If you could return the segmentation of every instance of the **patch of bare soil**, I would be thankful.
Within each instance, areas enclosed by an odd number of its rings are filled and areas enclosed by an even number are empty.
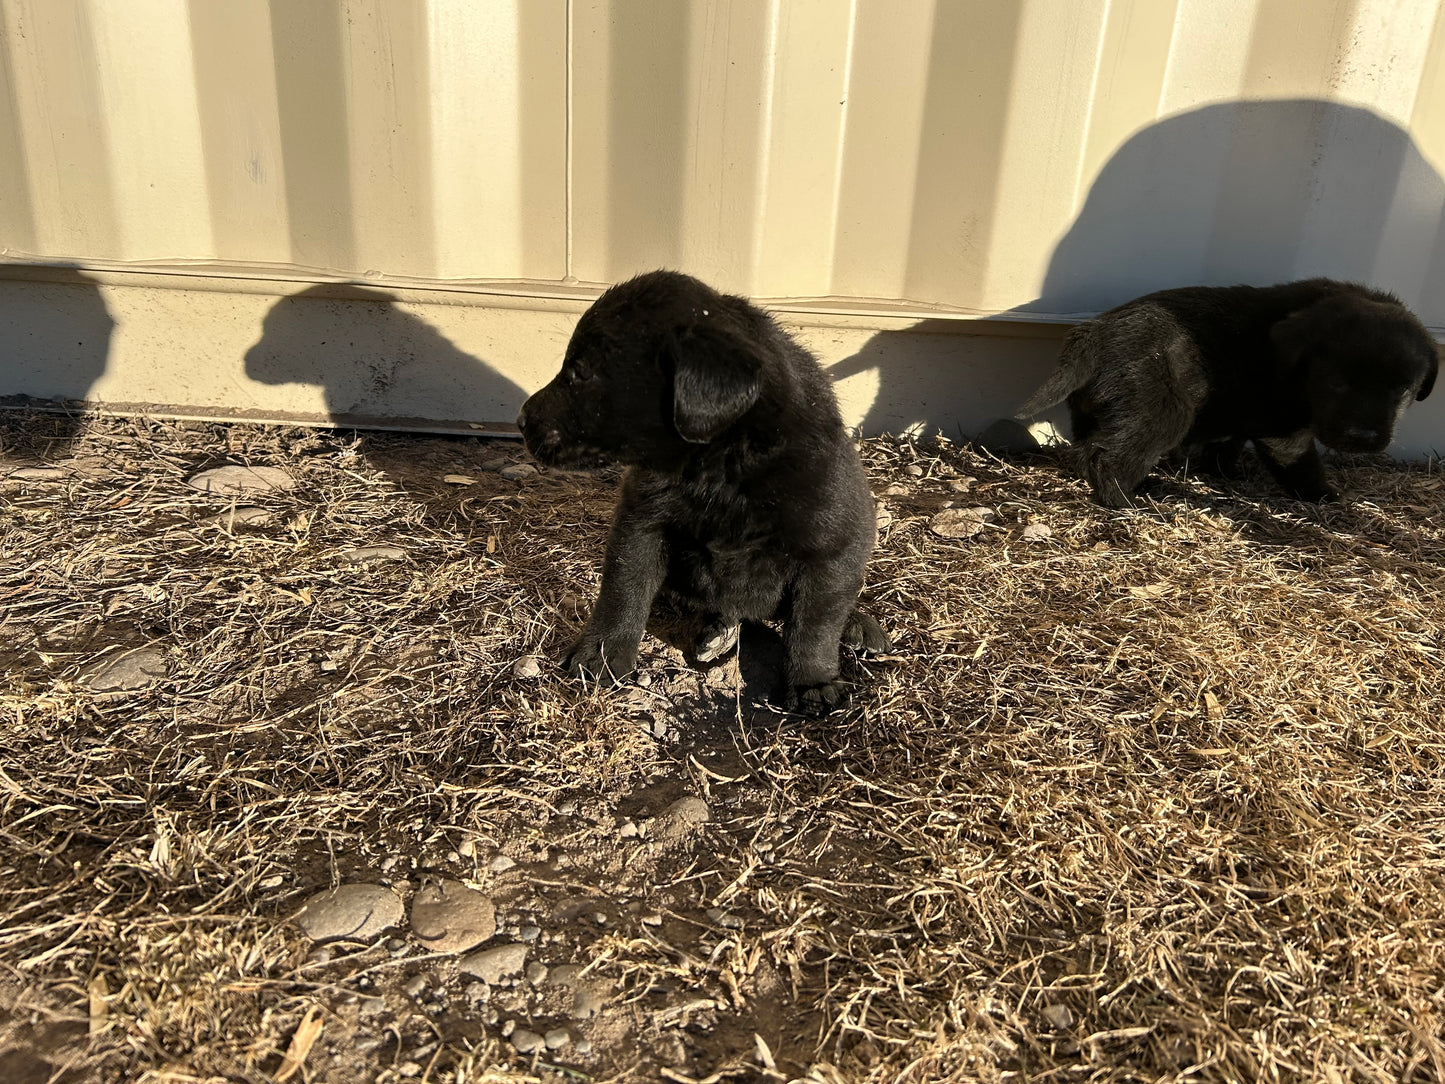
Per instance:
[[[1441,679],[1445,537],[1439,471],[1359,458],[1332,465],[1348,500],[1322,509],[1286,501],[1260,476],[1226,487],[1181,475],[1162,479],[1143,508],[1111,514],[1048,458],[1007,462],[953,445],[870,439],[863,452],[886,515],[865,601],[897,645],[890,657],[845,660],[854,702],[823,722],[782,713],[768,698],[777,679],[777,633],[745,628],[739,654],[708,670],[689,665],[662,616],[631,682],[605,692],[563,679],[554,665],[594,594],[615,480],[509,470],[526,459],[513,443],[101,418],[64,426],[39,413],[0,419],[0,1069],[11,1081],[510,1081],[1437,1080],[1445,1078],[1445,683]],[[497,932],[470,950],[434,953],[409,918],[418,891],[442,880],[472,886],[495,904]],[[363,882],[392,894],[404,918],[377,935],[313,943],[293,919],[317,892]],[[236,493],[188,484],[200,471],[229,464],[280,469]]]

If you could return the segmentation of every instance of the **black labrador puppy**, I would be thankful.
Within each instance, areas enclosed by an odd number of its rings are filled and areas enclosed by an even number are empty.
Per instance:
[[[875,509],[858,454],[842,422],[831,387],[814,359],[758,308],[683,274],[658,270],[612,287],[579,319],[557,378],[526,401],[517,420],[528,448],[542,464],[567,469],[627,466],[606,549],[600,593],[587,624],[564,660],[569,673],[611,683],[634,669],[641,635],[657,597],[702,620],[694,655],[704,663],[722,656],[736,643],[740,621],[783,620],[785,705],[813,712],[829,711],[845,699],[839,682],[840,642],[879,652],[889,643],[874,620],[854,611],[875,538]]]
[[[1083,472],[1099,504],[1127,507],[1135,490],[1163,455],[1182,448],[1203,453],[1204,464],[1228,474],[1245,442],[1251,439],[1267,468],[1291,495],[1311,502],[1338,498],[1325,475],[1315,440],[1343,452],[1377,452],[1390,444],[1395,424],[1409,403],[1429,395],[1440,364],[1435,342],[1420,321],[1392,295],[1356,284],[1314,279],[1266,287],[1188,287],[1157,292],[1126,303],[1074,328],[1065,338],[1058,369],[1018,412],[1028,418],[1067,398]]]

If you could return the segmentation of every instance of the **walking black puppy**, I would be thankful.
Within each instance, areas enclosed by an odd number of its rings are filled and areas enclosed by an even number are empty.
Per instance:
[[[543,464],[575,470],[616,464],[627,467],[606,548],[600,593],[585,628],[564,659],[568,673],[610,682],[631,672],[654,600],[661,594],[703,622],[694,655],[708,662],[732,649],[741,620],[783,620],[785,705],[817,713],[837,707],[845,698],[838,678],[841,641],[879,652],[889,645],[876,621],[854,611],[875,538],[875,508],[856,449],[845,431],[832,389],[814,359],[756,307],[680,273],[657,271],[611,287],[579,320],[557,378],[526,401],[517,420],[529,450]]]
[[[1314,279],[1266,287],[1192,287],[1161,291],[1133,300],[1073,329],[1064,340],[1059,367],[1018,413],[1028,418],[1067,398],[1082,470],[1099,504],[1127,507],[1134,491],[1162,456],[1181,447],[1202,447],[1206,463],[1229,474],[1244,443],[1252,439],[1263,462],[1290,495],[1313,502],[1338,498],[1324,473],[1315,440],[1343,452],[1373,452],[1385,449],[1406,406],[1429,395],[1439,367],[1437,347],[1422,323],[1394,296],[1356,284]]]

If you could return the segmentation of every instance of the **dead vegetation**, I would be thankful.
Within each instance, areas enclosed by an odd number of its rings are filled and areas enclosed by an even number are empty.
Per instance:
[[[1350,500],[1321,509],[1285,501],[1261,478],[1228,487],[1166,478],[1152,507],[1117,515],[1089,505],[1083,487],[1045,460],[1009,463],[947,444],[867,441],[864,457],[888,511],[867,597],[898,645],[892,658],[850,662],[855,704],[823,723],[785,715],[764,703],[769,638],[745,637],[741,662],[702,674],[650,638],[638,682],[606,694],[512,670],[523,656],[554,658],[584,615],[596,580],[611,483],[546,474],[516,484],[495,471],[521,454],[508,444],[100,417],[70,436],[46,415],[10,415],[0,436],[0,979],[0,1062],[15,1084],[52,1080],[809,1081],[1433,1081],[1445,1078],[1445,684],[1441,680],[1445,539],[1439,471],[1360,459],[1333,467]],[[506,1019],[540,1030],[566,1017],[554,994],[517,987],[475,1004],[452,963],[387,940],[318,954],[287,919],[307,896],[340,880],[388,881],[405,897],[423,878],[442,875],[472,882],[543,927],[536,958],[577,963],[607,991],[607,1006],[560,1051],[521,1055],[501,1034]],[[283,467],[297,488],[245,499],[272,515],[252,526],[207,523],[229,500],[187,489],[186,477],[221,462]],[[697,835],[671,840],[627,830],[683,793],[705,797],[713,817]],[[93,691],[97,663],[145,646],[159,649],[164,675],[144,689]],[[928,525],[946,501],[994,510],[974,539],[939,538]],[[400,546],[400,560],[353,551]]]

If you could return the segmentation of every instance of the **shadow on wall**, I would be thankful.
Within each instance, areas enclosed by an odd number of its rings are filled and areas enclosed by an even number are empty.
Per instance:
[[[79,429],[85,408],[83,404],[106,369],[114,323],[96,283],[78,271],[62,268],[45,268],[44,277],[12,280],[0,294],[0,404],[9,407],[37,406],[54,413],[52,454],[63,453]],[[54,409],[73,405],[72,411]]]
[[[1362,281],[1396,293],[1430,325],[1445,323],[1445,184],[1402,127],[1368,110],[1320,99],[1219,103],[1167,118],[1133,135],[1100,171],[1079,214],[1052,254],[1039,297],[990,319],[1091,315],[1150,291],[1184,285],[1266,284],[1319,275]],[[835,380],[873,369],[878,373],[879,392],[862,425],[865,433],[931,429],[930,418],[947,414],[966,419],[964,429],[975,433],[1022,402],[1052,368],[1055,350],[1014,351],[974,335],[932,335],[952,322],[926,320],[905,331],[882,332],[830,371]],[[917,366],[910,359],[923,335],[949,341],[947,380],[933,380],[947,401],[916,402]],[[939,358],[937,344],[923,349],[924,358]]]
[[[473,355],[464,352],[423,320],[400,309],[393,296],[381,290],[327,285],[312,287],[280,300],[265,317],[261,339],[245,354],[245,373],[250,378],[270,385],[305,384],[323,387],[328,415],[337,424],[449,423],[462,427],[477,419],[513,419],[527,395],[522,388]],[[438,417],[437,404],[445,404],[447,417]]]

